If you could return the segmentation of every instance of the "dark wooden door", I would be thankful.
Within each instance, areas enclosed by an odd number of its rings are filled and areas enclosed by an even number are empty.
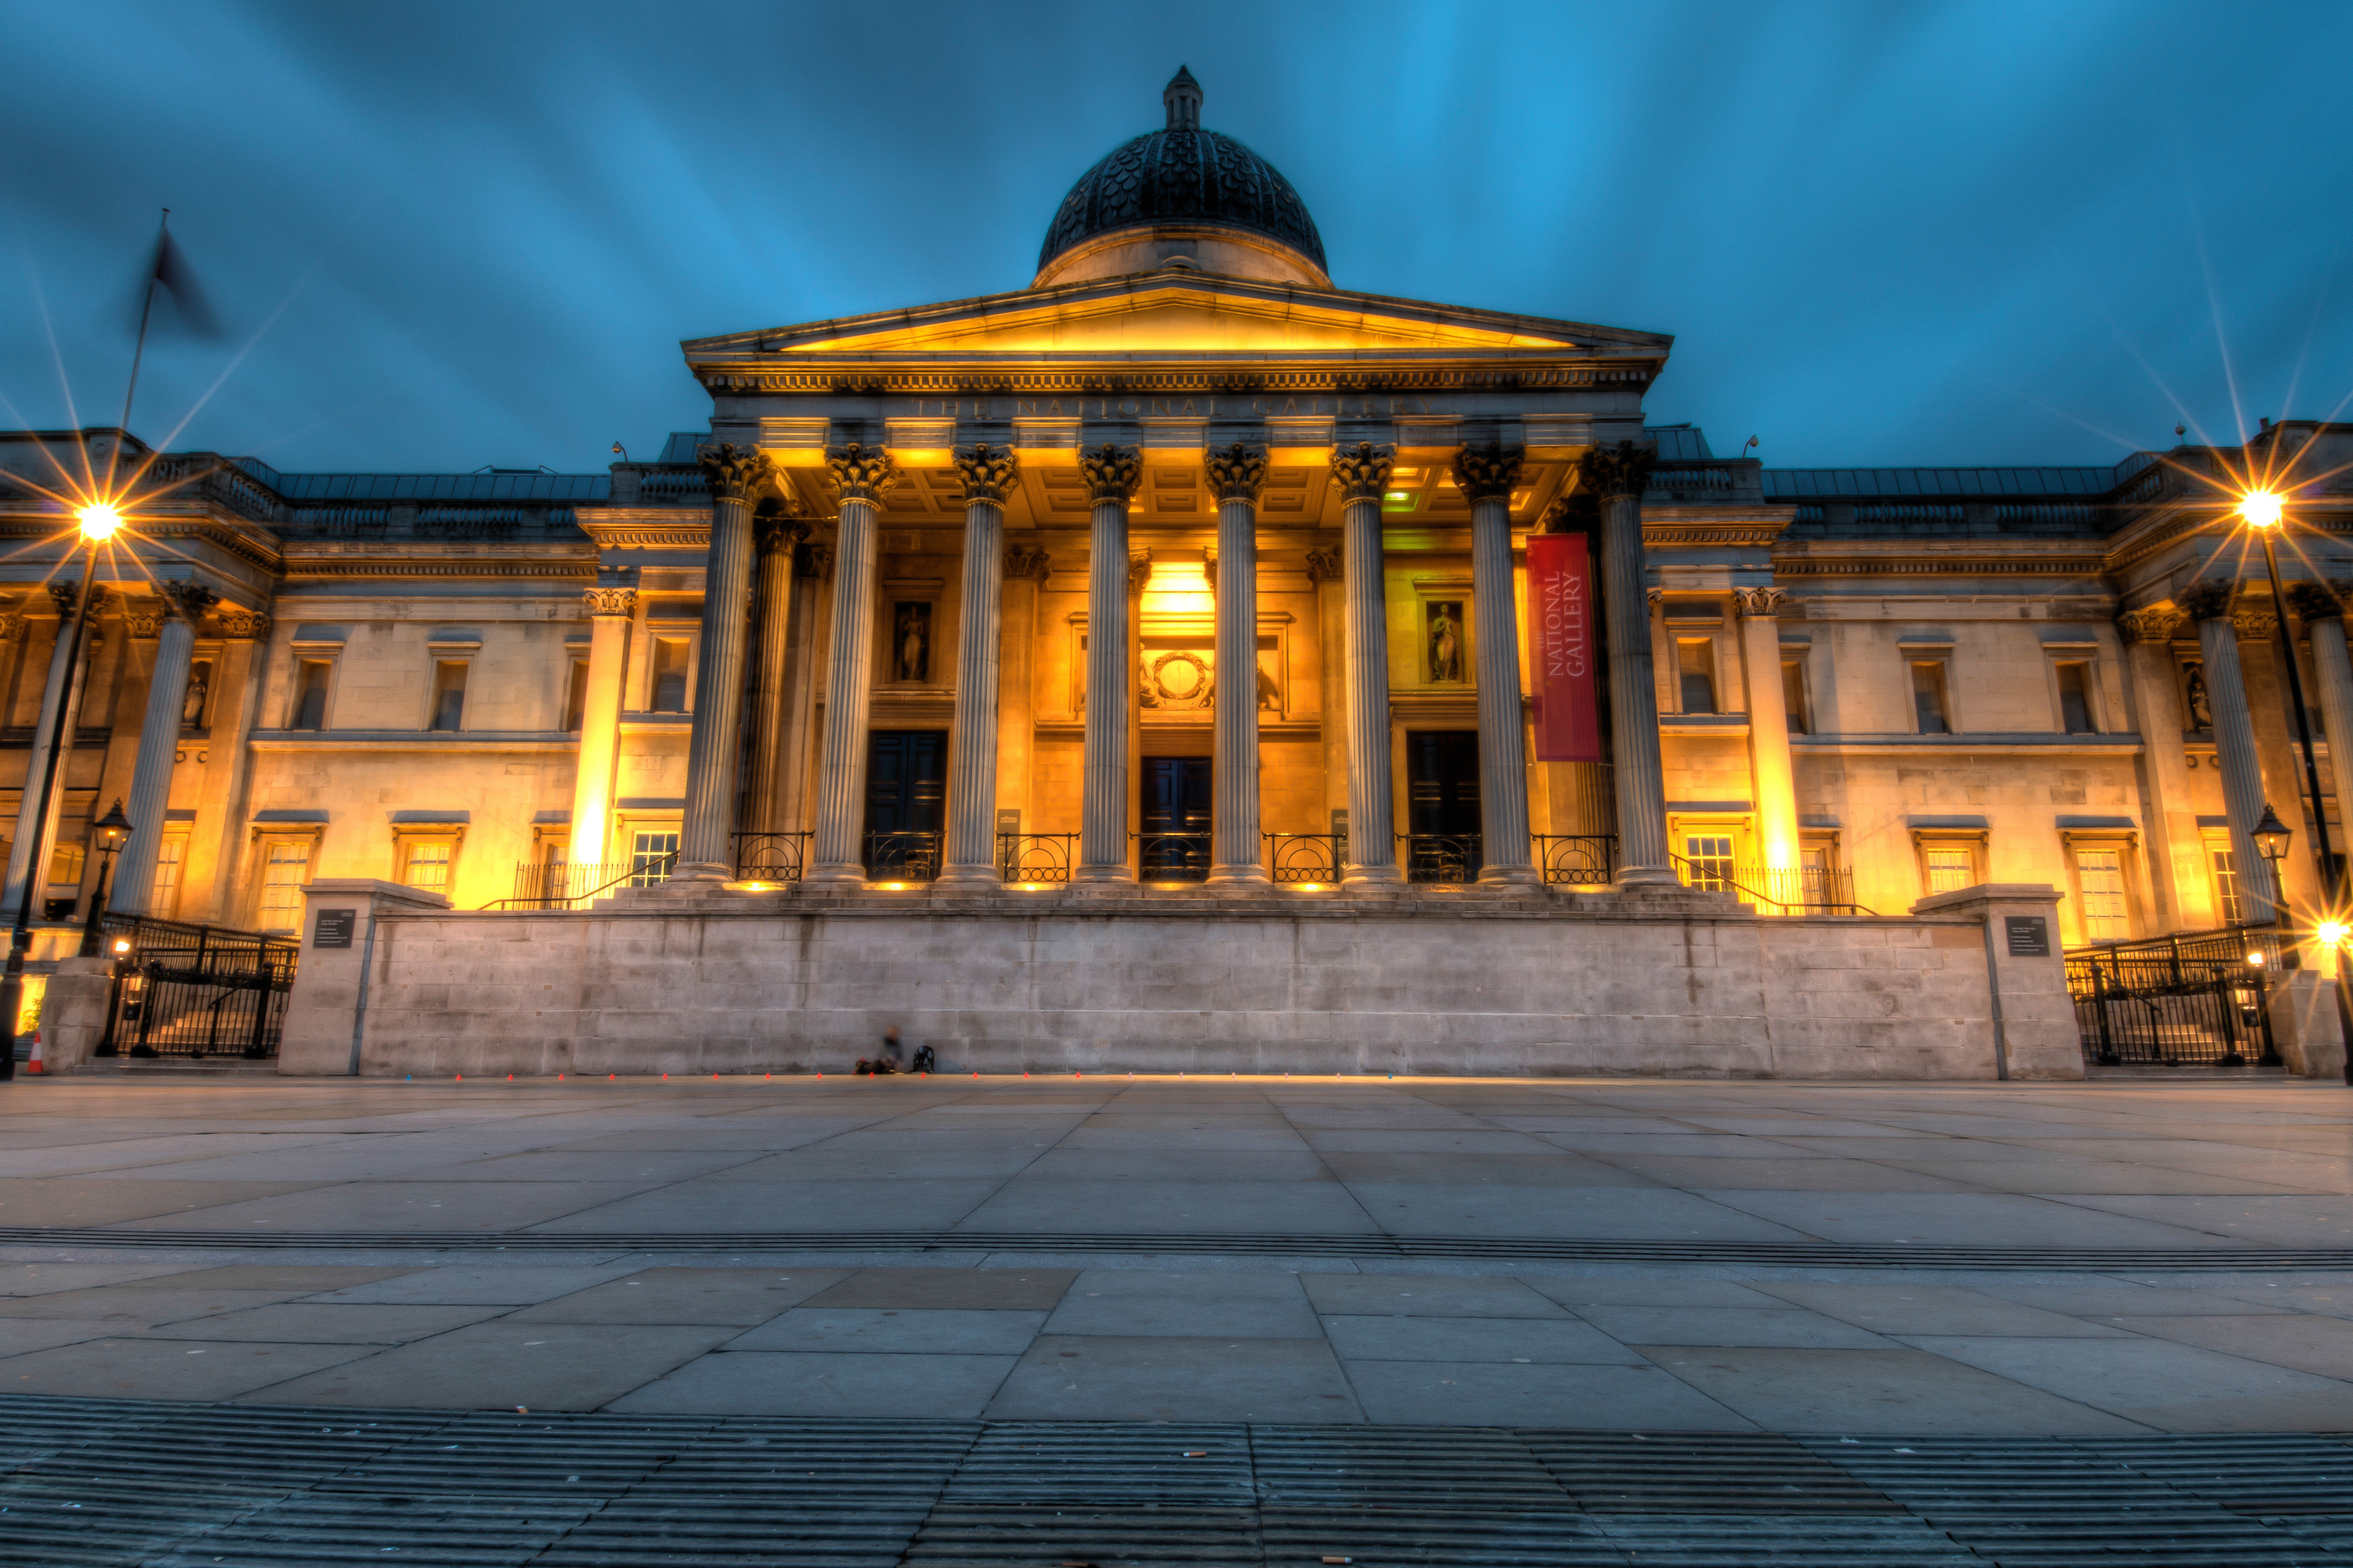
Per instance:
[[[878,731],[871,732],[867,790],[866,858],[870,877],[928,878],[935,873],[944,813],[947,733],[934,731]]]
[[[1407,735],[1409,832],[1418,835],[1476,834],[1481,831],[1477,732],[1473,731],[1412,731]]]
[[[1213,791],[1210,758],[1147,758],[1144,763],[1141,835],[1141,872],[1145,880],[1197,880],[1206,877],[1209,863]]]

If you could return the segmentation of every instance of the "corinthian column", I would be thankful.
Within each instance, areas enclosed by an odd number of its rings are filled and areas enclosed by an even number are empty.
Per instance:
[[[1491,443],[1485,449],[1466,446],[1459,450],[1452,468],[1457,485],[1471,503],[1482,823],[1482,884],[1535,884],[1538,879],[1531,862],[1527,818],[1525,747],[1509,510],[1509,495],[1519,476],[1524,451]]]
[[[132,826],[123,845],[108,906],[112,911],[143,914],[151,899],[181,731],[196,620],[217,598],[209,589],[194,583],[177,582],[161,584],[167,613],[162,626],[134,766],[128,816]]]
[[[1004,563],[1003,523],[1005,499],[1017,479],[1018,457],[1009,447],[983,445],[955,447],[953,458],[964,480],[966,517],[962,569],[959,639],[944,863],[938,879],[943,883],[992,887],[1001,882],[995,854],[1001,603]]]
[[[591,640],[570,826],[569,862],[578,867],[603,864],[609,847],[610,820],[629,631],[637,606],[638,590],[628,586],[597,586],[584,591],[585,605],[591,619]]]
[[[733,832],[738,782],[744,670],[751,581],[751,516],[754,497],[772,479],[769,457],[755,449],[723,444],[699,453],[712,499],[712,523],[681,842],[674,880],[720,882],[733,875]]]
[[[1388,638],[1380,506],[1394,461],[1395,447],[1363,443],[1336,452],[1331,462],[1330,480],[1343,499],[1344,646],[1349,821],[1344,886],[1356,889],[1401,883],[1393,835]]]
[[[0,890],[0,901],[12,920],[19,907],[26,876],[45,877],[63,797],[66,759],[70,755],[82,685],[72,666],[73,620],[78,590],[76,584],[52,580],[47,586],[60,616],[20,800],[4,890]],[[29,819],[47,767],[51,736],[56,732],[58,704],[69,704],[56,773],[58,784],[51,792],[47,816],[37,822]],[[94,661],[99,633],[98,618],[105,590],[93,585],[81,645],[80,664],[85,671]],[[38,911],[41,895],[37,891],[35,908]]]
[[[1256,503],[1269,468],[1265,447],[1235,443],[1206,454],[1205,468],[1219,501],[1219,565],[1215,591],[1215,652],[1218,685],[1214,697],[1214,770],[1210,883],[1228,886],[1263,885],[1270,880],[1261,863],[1261,813],[1257,679]]]
[[[873,587],[877,557],[876,523],[879,498],[898,479],[898,470],[886,451],[854,444],[827,450],[827,462],[841,492],[821,765],[812,861],[804,880],[825,883],[856,883],[864,881],[863,837],[872,659]]]
[[[786,741],[786,685],[791,640],[795,550],[810,534],[807,525],[788,513],[756,519],[757,582],[754,598],[758,618],[753,715],[753,754],[748,794],[747,828],[760,833],[782,830],[782,772]]]
[[[2344,605],[2337,591],[2332,585],[2310,582],[2295,584],[2288,589],[2288,599],[2304,624],[2310,644],[2336,796],[2341,805],[2353,802],[2353,658],[2349,658],[2344,622]],[[2341,856],[2348,853],[2348,845],[2333,846]]]
[[[1746,688],[1754,801],[1763,866],[1776,871],[1793,871],[1799,866],[1800,851],[1778,624],[1778,609],[1787,591],[1767,586],[1734,590],[1741,624],[1745,683]]]
[[[1131,782],[1130,726],[1134,708],[1130,648],[1128,511],[1143,469],[1138,447],[1106,445],[1082,454],[1079,464],[1092,494],[1080,864],[1072,875],[1075,881],[1132,882],[1136,875],[1127,859],[1128,805]]]
[[[2242,919],[2263,924],[2280,903],[2269,869],[2252,836],[2266,805],[2258,751],[2239,658],[2237,631],[2232,616],[2237,585],[2226,580],[2201,581],[2176,596],[2176,601],[2197,625],[2230,828],[2235,879],[2241,891]]]
[[[773,831],[806,832],[813,826],[812,800],[817,673],[818,653],[818,627],[825,604],[823,590],[831,572],[834,550],[830,544],[804,543],[795,547],[781,748],[777,816]]]
[[[1619,886],[1677,883],[1666,846],[1662,766],[1639,500],[1657,458],[1655,447],[1621,440],[1614,447],[1596,447],[1583,459],[1580,482],[1598,498],[1602,521],[1601,554],[1610,683],[1612,745],[1619,836]]]

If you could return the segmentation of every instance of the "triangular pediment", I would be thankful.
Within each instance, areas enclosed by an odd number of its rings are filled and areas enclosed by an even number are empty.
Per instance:
[[[686,352],[696,362],[746,353],[878,356],[1104,355],[1281,353],[1566,351],[1572,353],[1661,353],[1672,340],[1660,335],[1364,294],[1313,289],[1168,268],[1160,271],[691,342]]]

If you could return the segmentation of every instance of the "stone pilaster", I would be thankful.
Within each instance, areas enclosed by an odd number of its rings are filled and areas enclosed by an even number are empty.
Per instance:
[[[127,814],[132,826],[121,851],[108,907],[116,912],[148,913],[175,765],[195,637],[195,623],[218,597],[209,589],[192,582],[162,584],[164,616],[141,731]]]
[[[774,483],[771,459],[759,450],[723,443],[698,454],[712,497],[712,521],[680,849],[673,879],[687,882],[726,880],[733,872],[733,837],[738,784],[744,680],[753,546],[751,521],[754,504],[762,489]]]
[[[1528,828],[1524,706],[1520,667],[1509,500],[1523,463],[1523,449],[1491,444],[1486,448],[1466,446],[1458,451],[1452,469],[1458,486],[1471,504],[1482,857],[1480,882],[1489,884],[1536,884]]]
[[[744,826],[753,832],[779,831],[786,742],[786,688],[792,629],[794,560],[797,547],[808,537],[808,526],[796,516],[796,510],[755,519],[756,578],[754,600],[757,620],[754,653],[752,725],[753,742]]]
[[[573,865],[596,866],[605,863],[610,842],[611,813],[629,636],[637,607],[638,591],[629,586],[606,585],[584,590],[584,605],[591,624],[590,651],[570,824],[569,860]]]
[[[1130,616],[1129,508],[1143,472],[1139,448],[1107,445],[1082,453],[1080,467],[1092,492],[1087,655],[1080,863],[1073,872],[1074,881],[1132,882],[1136,875],[1128,859],[1128,820],[1132,779],[1131,735],[1134,714]]]
[[[2266,806],[2263,776],[2242,668],[2233,614],[2236,587],[2231,581],[2201,581],[2178,595],[2176,600],[2197,625],[2221,769],[2242,917],[2253,923],[2265,923],[2278,901],[2269,870],[2251,835]]]
[[[1036,663],[1039,594],[1050,573],[1050,559],[1043,550],[1031,545],[1014,545],[1007,549],[1003,574],[997,734],[998,760],[997,803],[998,811],[1018,810],[1024,832],[1067,831],[1067,823],[1048,824],[1030,820],[1036,744]]]
[[[828,450],[827,460],[841,493],[823,741],[812,858],[804,880],[820,883],[860,883],[865,879],[863,836],[872,663],[873,599],[878,545],[876,531],[880,497],[898,480],[898,469],[883,449],[855,445]]]
[[[2178,609],[2163,605],[2126,612],[2117,617],[2131,727],[2141,738],[2146,763],[2150,880],[2157,928],[2165,931],[2220,925],[2202,838],[2197,827],[2173,644],[2188,620]]]
[[[833,547],[825,543],[803,543],[794,549],[790,618],[778,787],[776,831],[805,832],[813,826],[812,790],[816,763],[817,685],[820,654],[819,624],[829,608],[825,591],[832,572]]]
[[[2280,892],[2289,909],[2316,909],[2321,897],[2316,839],[2310,819],[2291,698],[2284,664],[2280,618],[2267,592],[2242,601],[2232,619],[2265,798],[2294,834],[2274,872],[2281,879]]]
[[[2294,584],[2288,591],[2289,602],[2303,623],[2311,647],[2318,700],[2329,752],[2331,782],[2342,814],[2353,802],[2353,658],[2348,658],[2342,596],[2335,586],[2309,581]],[[2353,845],[2340,842],[2332,846],[2340,857],[2353,855]]]
[[[1303,556],[1309,582],[1314,592],[1319,701],[1319,740],[1324,811],[1314,825],[1320,829],[1336,816],[1343,819],[1349,807],[1348,779],[1349,765],[1347,709],[1345,682],[1346,604],[1343,550],[1310,547]],[[1335,849],[1335,868],[1345,866],[1348,848],[1344,837]]]
[[[0,920],[13,923],[20,908],[26,879],[36,865],[46,869],[47,847],[54,840],[63,790],[52,788],[47,816],[38,821],[30,819],[38,801],[42,779],[52,773],[51,737],[58,732],[57,717],[60,703],[69,708],[54,768],[55,777],[63,779],[65,761],[70,752],[82,682],[75,679],[75,664],[86,661],[77,653],[74,623],[79,589],[73,583],[51,580],[47,585],[57,609],[58,627],[25,777],[4,889],[0,887]],[[87,628],[79,640],[84,652],[94,639],[104,589],[94,587],[86,616]],[[38,894],[34,904],[36,919],[39,913]]]
[[[1656,459],[1655,447],[1625,441],[1588,451],[1579,479],[1598,498],[1601,517],[1601,571],[1610,670],[1611,743],[1618,821],[1620,886],[1677,882],[1667,849],[1658,701],[1640,507],[1641,497]]]
[[[1787,592],[1778,587],[1763,586],[1734,590],[1741,625],[1745,683],[1746,687],[1754,804],[1762,862],[1769,870],[1794,871],[1801,860],[1777,614]]]
[[[1205,468],[1219,504],[1219,572],[1215,592],[1215,651],[1218,683],[1213,701],[1214,740],[1211,885],[1236,887],[1264,885],[1270,879],[1261,864],[1260,770],[1257,688],[1257,604],[1256,504],[1266,478],[1268,457],[1265,447],[1235,443],[1205,454]]]
[[[956,447],[953,458],[964,480],[966,518],[962,564],[958,659],[950,761],[947,837],[940,882],[992,888],[1000,882],[995,852],[1005,500],[1018,476],[1018,457],[1008,447],[982,445]]]
[[[1343,500],[1343,572],[1345,580],[1344,692],[1348,753],[1349,830],[1343,885],[1358,889],[1400,884],[1393,827],[1388,648],[1380,506],[1394,461],[1394,447],[1360,443],[1335,453],[1330,479]]]

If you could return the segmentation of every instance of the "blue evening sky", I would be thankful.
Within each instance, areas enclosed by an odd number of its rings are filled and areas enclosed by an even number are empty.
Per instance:
[[[1022,288],[1061,193],[1109,147],[1161,121],[1160,88],[1181,61],[1205,84],[1205,124],[1240,138],[1284,170],[1311,206],[1339,287],[1672,332],[1679,340],[1651,416],[1702,422],[1725,454],[1754,433],[1773,466],[2102,462],[2170,441],[2174,424],[2227,441],[2261,416],[2325,417],[2353,392],[2353,3],[1714,5],[864,5],[318,4],[1,0],[0,416],[34,427],[116,420],[129,357],[128,303],[163,205],[232,338],[152,344],[132,426],[147,439],[259,456],[284,469],[601,468],[617,437],[640,457],[709,411],[676,352],[679,339]]]

